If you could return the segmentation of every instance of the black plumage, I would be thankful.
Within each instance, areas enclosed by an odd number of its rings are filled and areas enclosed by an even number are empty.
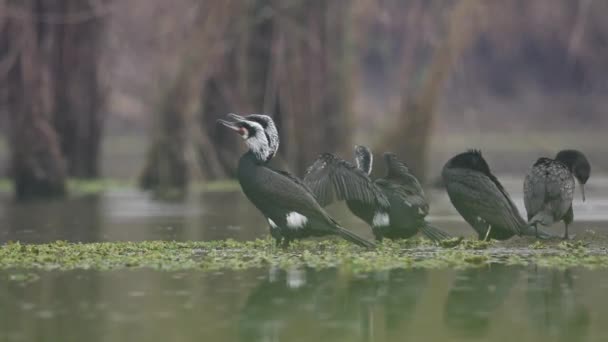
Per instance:
[[[409,171],[407,167],[392,153],[385,153],[384,157],[388,171],[385,177],[372,181],[369,176],[373,162],[373,155],[367,147],[361,146],[355,146],[355,153],[356,166],[329,153],[322,154],[307,170],[304,181],[318,198],[321,205],[325,205],[338,200],[345,200],[350,211],[370,225],[377,240],[385,238],[395,239],[400,238],[409,238],[420,231],[428,237],[436,241],[451,237],[447,234],[428,224],[425,219],[429,209],[423,190],[418,181]]]
[[[527,174],[524,183],[524,201],[529,224],[537,228],[538,224],[547,226],[559,221],[564,221],[565,227],[564,239],[568,239],[568,227],[573,221],[572,203],[575,189],[575,178],[580,182],[584,201],[584,185],[590,176],[590,165],[587,159],[581,152],[574,150],[559,151],[555,159],[545,158],[539,158],[534,164]]]
[[[258,122],[246,120],[236,114],[228,114],[235,122],[220,120],[218,122],[238,133],[244,140],[249,149],[239,160],[237,175],[243,191],[248,198],[262,213],[267,219],[270,225],[276,232],[273,236],[286,247],[292,240],[311,236],[338,235],[352,242],[365,247],[373,247],[374,244],[360,237],[341,226],[324,211],[308,188],[297,178],[286,172],[272,169],[267,164],[275,154],[279,143],[270,141],[279,137],[268,134]]]
[[[450,200],[459,213],[465,220],[477,233],[480,239],[491,239],[504,240],[516,235],[532,235],[536,234],[528,227],[526,222],[521,216],[517,208],[504,188],[498,180],[491,172],[489,167],[479,150],[471,150],[457,155],[449,160],[442,169],[442,176]],[[541,237],[549,237],[545,232],[539,232]]]

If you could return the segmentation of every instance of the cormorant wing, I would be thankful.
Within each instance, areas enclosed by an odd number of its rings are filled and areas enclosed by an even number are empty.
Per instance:
[[[269,167],[271,170],[284,176],[290,179],[294,182],[312,195],[316,198],[315,194],[314,193],[307,184],[302,181],[301,179],[286,171],[274,169]]]
[[[311,191],[296,177],[284,171],[280,171],[267,167],[261,167],[256,169],[256,176],[255,181],[249,181],[245,184],[241,183],[243,189],[256,207],[258,207],[266,217],[271,218],[278,226],[285,226],[287,222],[286,214],[295,212],[304,217],[310,222],[313,229],[323,231],[335,231],[335,222],[317,202]]]
[[[382,189],[385,194],[390,194],[391,202],[397,200],[402,204],[413,209],[419,216],[424,217],[429,213],[429,205],[425,198],[423,193],[414,188],[384,179],[377,179],[375,182],[378,187]]]
[[[305,184],[312,190],[318,200],[320,205],[325,206],[337,200],[355,200],[370,204],[388,208],[389,204],[387,199],[382,192],[371,180],[367,174],[357,168],[352,164],[344,160],[340,159],[329,153],[322,153],[307,170],[304,179]]]
[[[478,231],[486,231],[488,225],[495,228],[508,230],[520,235],[520,231],[525,224],[517,209],[504,189],[496,179],[492,179],[483,173],[466,169],[444,169],[443,176],[450,199],[454,206],[467,222]]]

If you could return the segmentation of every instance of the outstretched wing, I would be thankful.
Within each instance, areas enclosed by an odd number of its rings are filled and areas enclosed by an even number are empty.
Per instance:
[[[388,201],[382,192],[371,180],[366,174],[347,161],[340,159],[329,153],[322,153],[307,170],[304,179],[304,183],[310,188],[320,204],[325,206],[335,201],[342,200],[355,200],[372,205],[377,205],[388,208],[389,204]]]
[[[395,209],[399,208],[403,213],[408,212],[414,217],[425,218],[429,211],[429,205],[424,196],[423,192],[417,190],[401,184],[384,179],[379,179],[374,182],[388,195],[391,204],[391,208]]]

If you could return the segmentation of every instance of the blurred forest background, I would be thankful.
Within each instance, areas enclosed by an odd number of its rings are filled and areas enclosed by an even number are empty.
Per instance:
[[[480,148],[494,156],[493,168],[507,172],[523,172],[540,153],[551,155],[563,147],[578,147],[591,157],[595,170],[605,170],[608,120],[608,2],[599,0],[338,0],[0,0],[0,124],[4,138],[0,147],[0,171],[13,180],[17,198],[60,196],[66,193],[66,179],[103,177],[137,179],[142,187],[159,191],[185,190],[192,182],[230,178],[243,147],[237,136],[216,127],[215,120],[229,113],[270,113],[279,125],[282,141],[278,162],[299,176],[320,152],[334,152],[351,159],[353,144],[369,144],[377,153],[388,150],[398,153],[418,175],[432,181],[449,155],[470,147]]]

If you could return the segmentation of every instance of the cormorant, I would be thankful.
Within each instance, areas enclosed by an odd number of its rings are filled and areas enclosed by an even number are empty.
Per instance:
[[[270,226],[279,233],[275,237],[277,244],[282,241],[285,248],[294,239],[335,234],[361,246],[371,248],[375,245],[342,227],[332,218],[325,211],[317,202],[314,196],[303,182],[286,172],[270,168],[267,164],[275,155],[278,144],[278,135],[270,133],[263,128],[258,122],[247,120],[235,114],[227,114],[234,122],[219,119],[218,122],[236,132],[243,138],[249,150],[239,160],[237,175],[243,191],[247,197],[262,213],[267,219]]]
[[[373,161],[373,156],[370,150],[364,146],[355,146],[355,158],[356,166],[329,153],[324,153],[307,169],[304,181],[318,198],[320,204],[324,206],[336,200],[345,200],[348,207],[352,213],[370,225],[377,240],[381,241],[384,238],[394,239],[411,237],[420,231],[434,241],[450,238],[448,234],[428,224],[425,220],[429,207],[420,184],[403,162],[399,161],[394,153],[384,153],[384,157],[388,171],[386,176],[372,181],[369,176],[371,172]]]
[[[573,220],[572,202],[574,194],[575,178],[581,186],[583,201],[585,200],[584,186],[590,175],[590,165],[584,154],[575,150],[563,150],[558,153],[554,159],[541,157],[536,161],[526,176],[524,183],[524,201],[528,219],[530,225],[536,227],[540,224],[547,226],[563,219],[565,226],[564,239],[568,239],[568,226]]]
[[[443,167],[442,176],[451,202],[466,222],[470,224],[478,234],[479,239],[491,239],[504,240],[516,235],[536,235],[521,216],[517,208],[506,191],[496,177],[492,174],[488,165],[479,150],[470,150],[452,157]],[[543,238],[552,237],[547,233],[540,231],[539,236]]]

